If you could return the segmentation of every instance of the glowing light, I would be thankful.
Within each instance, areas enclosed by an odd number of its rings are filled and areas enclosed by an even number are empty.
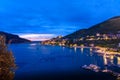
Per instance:
[[[107,65],[108,64],[106,56],[106,55],[107,54],[103,55],[104,65]]]
[[[90,48],[90,52],[92,52],[92,50],[94,49]]]
[[[113,62],[114,56],[112,55],[111,54],[110,59],[111,64],[113,64]]]
[[[83,49],[85,48],[81,48],[81,53],[83,53]]]
[[[119,66],[120,64],[120,57],[117,57],[118,62],[117,63]]]
[[[74,52],[76,52],[77,48],[75,46],[74,48]]]

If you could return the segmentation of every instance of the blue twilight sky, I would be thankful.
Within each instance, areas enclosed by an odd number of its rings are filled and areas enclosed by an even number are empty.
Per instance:
[[[114,16],[119,16],[120,14],[120,0],[0,0],[0,31],[3,31],[20,35],[22,37],[32,40],[45,40],[58,35],[65,35],[73,32],[79,29],[86,28],[103,21]]]

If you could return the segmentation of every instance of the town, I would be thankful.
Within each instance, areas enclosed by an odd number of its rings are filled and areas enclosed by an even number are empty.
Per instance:
[[[43,41],[42,44],[49,45],[56,45],[70,47],[96,47],[102,49],[102,52],[104,50],[108,50],[114,52],[120,52],[120,31],[117,31],[119,32],[106,34],[97,33],[94,35],[87,35],[87,36],[74,39],[64,38],[66,37],[59,36],[55,38],[53,38],[49,40]]]

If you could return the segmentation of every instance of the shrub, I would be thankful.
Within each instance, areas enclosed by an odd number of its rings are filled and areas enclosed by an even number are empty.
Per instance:
[[[12,52],[7,50],[7,46],[5,42],[5,36],[1,35],[0,36],[0,80],[13,80],[14,76],[14,71],[16,66],[14,62],[14,58]]]

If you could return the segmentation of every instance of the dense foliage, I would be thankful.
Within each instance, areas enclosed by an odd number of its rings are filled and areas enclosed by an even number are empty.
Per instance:
[[[0,80],[13,80],[14,76],[14,72],[16,65],[14,63],[14,58],[12,52],[7,50],[7,47],[5,43],[5,37],[1,35],[0,36]]]

